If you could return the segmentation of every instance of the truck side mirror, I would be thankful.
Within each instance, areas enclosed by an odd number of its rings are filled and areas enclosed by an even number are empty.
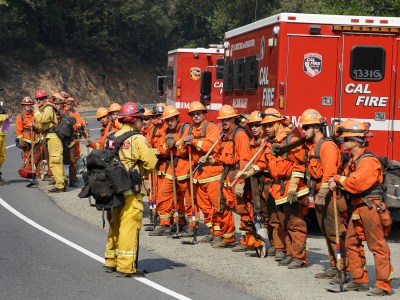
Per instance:
[[[212,79],[212,73],[209,71],[203,71],[201,74],[200,96],[200,102],[204,105],[209,105],[211,101],[211,97]]]
[[[157,79],[157,89],[159,96],[163,96],[165,93],[165,84],[166,76],[158,76]]]

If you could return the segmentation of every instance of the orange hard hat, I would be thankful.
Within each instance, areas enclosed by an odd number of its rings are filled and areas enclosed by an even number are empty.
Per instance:
[[[232,118],[238,116],[238,112],[231,106],[229,105],[224,105],[219,111],[217,119],[223,119]]]
[[[302,125],[307,125],[316,124],[321,125],[325,124],[325,119],[317,110],[313,109],[306,109],[301,116],[299,124]]]
[[[52,95],[52,103],[55,104],[64,104],[65,102],[65,101],[61,95],[60,93],[56,93]]]
[[[164,110],[162,115],[162,119],[164,119],[164,120],[180,114],[178,110],[173,106],[169,105],[170,106],[166,106]]]
[[[76,103],[76,102],[74,98],[70,97],[66,100],[66,104],[71,105],[77,104]]]
[[[255,123],[260,122],[262,121],[262,117],[260,116],[259,111],[253,111],[250,115],[249,120],[248,118],[248,123]]]
[[[190,103],[188,113],[190,114],[191,112],[198,111],[207,111],[206,107],[201,103],[197,101],[193,101],[195,102]]]
[[[363,123],[359,121],[358,121],[350,119],[340,123],[337,129],[336,133],[341,137],[365,137],[365,135],[368,131],[370,124],[368,123]]]
[[[115,112],[119,112],[121,108],[121,107],[117,102],[116,104],[115,102],[111,104],[108,110],[110,112],[108,113]]]
[[[149,109],[145,108],[144,107],[144,111],[143,116],[153,116],[153,114]]]
[[[261,123],[264,124],[273,122],[282,120],[286,119],[279,113],[279,111],[273,108],[269,108],[264,111],[264,117]]]
[[[26,98],[25,96],[21,102],[21,105],[34,105],[35,103],[35,102],[30,96],[26,96]]]
[[[103,107],[99,107],[96,111],[96,119],[98,119],[98,120],[103,117],[108,115],[108,111],[107,109]]]

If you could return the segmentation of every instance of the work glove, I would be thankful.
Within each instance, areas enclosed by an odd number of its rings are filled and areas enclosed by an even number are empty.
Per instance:
[[[160,154],[160,150],[157,148],[152,148],[153,151],[155,155],[159,155]]]
[[[91,142],[88,138],[86,141],[86,147],[89,147],[91,143]]]
[[[143,180],[143,186],[147,193],[148,196],[150,193],[150,181],[148,180]]]
[[[185,146],[189,146],[191,143],[194,137],[192,135],[188,135],[183,138],[183,142]]]
[[[241,183],[237,183],[234,188],[235,196],[238,198],[242,198],[244,194],[244,189],[245,183],[243,182]]]
[[[239,172],[239,179],[245,179],[250,177],[257,173],[256,169],[254,164],[252,164],[247,171],[241,172]]]
[[[334,176],[330,177],[329,181],[328,181],[330,189],[331,191],[332,189],[332,191],[336,189],[337,185],[335,181],[334,182],[334,177],[332,177]]]
[[[274,145],[273,143],[270,147],[270,153],[274,156],[275,156],[279,155],[280,147],[280,145],[276,143]]]
[[[199,163],[204,164],[209,163],[207,164],[212,165],[216,162],[215,161],[214,157],[210,155],[210,156],[207,157],[205,156],[200,157],[199,162]]]
[[[173,148],[175,145],[175,140],[176,134],[167,134],[165,137],[165,141],[168,147],[169,148]]]
[[[300,180],[300,178],[294,177],[292,177],[290,181],[289,187],[288,190],[287,201],[291,204],[297,202],[297,191]]]
[[[19,139],[18,142],[18,148],[22,149],[30,147],[29,146],[29,144],[25,141],[23,139]]]
[[[330,191],[330,189],[328,188],[321,188],[319,191],[319,192],[315,201],[315,205],[318,206],[324,206],[326,202],[326,198]]]

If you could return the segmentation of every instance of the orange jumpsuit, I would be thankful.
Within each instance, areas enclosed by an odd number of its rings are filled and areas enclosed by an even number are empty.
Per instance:
[[[244,220],[253,220],[253,213],[251,203],[247,202],[241,198],[239,203],[231,186],[231,181],[233,181],[238,170],[242,170],[246,161],[250,161],[251,155],[249,145],[250,139],[244,130],[237,130],[234,142],[232,135],[233,131],[236,126],[232,126],[228,131],[219,144],[218,155],[219,164],[223,166],[223,171],[220,182],[220,204],[217,203],[216,212],[217,218],[219,219],[220,227],[225,242],[230,243],[235,242],[235,229],[233,213],[231,209],[235,207],[236,213],[241,214],[241,227],[245,227],[243,223]],[[226,204],[226,209],[221,209],[221,204]],[[214,231],[215,235],[222,235]],[[243,180],[239,180],[239,183],[243,183]]]
[[[219,222],[215,215],[215,208],[220,197],[219,187],[222,169],[222,166],[212,166],[205,163],[194,175],[194,192],[197,206],[200,208],[204,215],[204,223],[209,229],[211,234],[213,234],[215,229],[216,234],[222,235],[220,228]],[[216,124],[209,122],[204,133],[205,124],[208,121],[204,120],[199,126],[193,125],[191,129],[188,133],[194,137],[191,143],[192,151],[192,162],[194,165],[198,163],[199,159],[207,153],[218,139],[221,134],[221,131]]]
[[[153,128],[148,132],[147,139],[151,147],[159,149],[164,143],[163,137],[165,136],[167,127],[166,122],[161,124],[155,124]],[[155,181],[156,186],[154,190],[156,191],[155,197],[156,207],[157,207],[159,202],[158,199],[158,193],[161,189],[165,176],[165,172],[167,164],[167,158],[160,154],[156,155],[158,160],[155,169],[156,176],[155,177]]]
[[[154,123],[150,123],[148,127],[146,128],[143,126],[141,129],[141,133],[145,136],[148,141],[149,143],[151,139],[149,137],[149,132],[153,132],[151,131],[155,129],[154,128],[155,124]]]
[[[371,208],[366,204],[359,194],[363,193],[372,187],[383,182],[383,173],[381,164],[377,158],[373,157],[364,157],[359,160],[356,167],[355,161],[366,149],[362,149],[351,159],[344,169],[343,176],[335,175],[334,179],[336,183],[342,185],[345,191],[349,192],[352,200],[352,204],[355,208],[352,214],[347,231],[346,240],[346,246],[350,269],[354,282],[359,283],[368,283],[368,277],[364,247],[361,241],[366,241],[368,248],[374,255],[376,280],[376,286],[386,291],[391,292],[391,287],[390,281],[394,280],[393,267],[390,261],[390,250],[385,239],[383,230],[375,204],[380,202],[380,198],[369,198]]]
[[[118,128],[114,127],[113,126],[111,121],[109,121],[106,125],[102,125],[100,133],[100,140],[99,138],[98,142],[91,142],[89,147],[93,149],[104,149],[104,144],[107,137],[110,132],[115,132],[119,130]]]
[[[180,122],[174,132],[169,132],[167,129],[166,133],[174,133],[178,134],[175,138],[175,147],[169,149],[165,142],[165,136],[161,137],[159,151],[160,149],[160,154],[166,158],[170,156],[170,150],[173,154],[175,167],[174,168],[175,173],[176,193],[178,207],[174,207],[174,203],[172,169],[169,161],[168,165],[163,183],[158,193],[158,211],[160,218],[160,226],[171,226],[171,218],[176,210],[178,210],[178,219],[179,225],[185,225],[185,215],[187,215],[189,220],[189,226],[193,227],[191,199],[190,194],[190,190],[188,153],[187,148],[183,146],[182,137],[187,135],[188,127],[182,135],[180,133],[182,124]],[[196,210],[195,215],[198,220],[198,213]],[[177,222],[176,218],[173,222]]]
[[[329,189],[328,182],[331,176],[339,173],[341,169],[341,157],[339,148],[332,140],[320,141],[323,137],[321,139],[313,143],[306,143],[305,146],[309,158],[306,164],[306,172],[311,196],[317,197],[316,196],[321,188]],[[324,206],[317,206],[315,207],[317,219],[322,233],[326,241],[329,257],[330,267],[337,267],[336,250],[336,241],[335,218],[332,194],[330,191],[326,198],[326,202]],[[341,255],[345,268],[347,265],[347,257],[345,249],[345,240],[346,230],[343,222],[339,222],[339,239],[341,251]],[[345,197],[337,197],[338,215],[339,221],[341,213],[346,215],[347,211],[347,207]],[[314,151],[318,141],[320,145],[319,157],[315,157],[316,153]]]
[[[22,113],[17,115],[16,120],[16,135],[17,139],[22,139],[30,145],[28,148],[23,149],[22,157],[24,162],[24,167],[28,169],[32,170],[31,159],[30,155],[32,144],[32,142],[34,146],[33,151],[33,158],[36,169],[36,176],[40,176],[40,154],[41,156],[40,147],[40,140],[39,135],[35,129],[33,131],[33,137],[31,137],[31,126],[28,124],[36,119],[33,114],[33,111],[29,114],[25,109]]]
[[[304,162],[305,154],[304,148],[298,147],[281,156],[275,156],[271,154],[269,150],[272,143],[268,142],[265,152],[256,163],[264,171],[268,165],[273,182],[270,191],[270,195],[274,198],[277,209],[277,212],[281,229],[274,231],[273,238],[276,250],[284,251],[283,244],[286,248],[287,255],[300,260],[304,263],[307,263],[306,254],[306,249],[307,227],[304,217],[308,211],[308,198],[304,197],[310,192],[303,179],[305,170]],[[297,194],[298,198],[297,202],[290,204],[286,201],[291,177],[301,178],[298,187]],[[283,229],[287,233],[283,241],[282,230]],[[298,138],[292,136],[289,142],[292,142]],[[284,146],[284,138],[278,144]]]

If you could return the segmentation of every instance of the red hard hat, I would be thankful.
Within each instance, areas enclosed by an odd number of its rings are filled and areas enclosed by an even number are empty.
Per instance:
[[[120,116],[118,117],[118,121],[122,123],[131,123],[134,121],[144,113],[144,109],[140,104],[133,102],[127,102],[127,103],[123,105],[119,111]]]
[[[38,90],[35,92],[35,96],[34,98],[36,99],[41,98],[48,97],[47,93],[42,90]]]

